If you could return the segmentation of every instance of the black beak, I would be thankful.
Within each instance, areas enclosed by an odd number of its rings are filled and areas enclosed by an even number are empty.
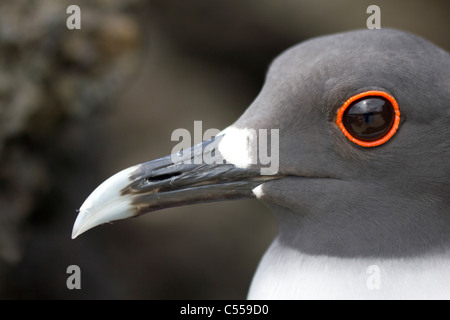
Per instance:
[[[198,203],[248,198],[255,198],[253,190],[266,181],[281,178],[281,175],[262,175],[259,166],[255,164],[247,168],[239,168],[232,164],[225,161],[219,151],[218,145],[223,136],[219,136],[195,146],[188,150],[128,168],[116,174],[104,182],[89,196],[81,207],[73,228],[72,239],[98,225],[115,220],[123,219],[166,208]]]

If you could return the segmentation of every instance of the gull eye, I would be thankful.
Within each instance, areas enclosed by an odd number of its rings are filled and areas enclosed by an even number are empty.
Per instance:
[[[400,123],[400,113],[398,105],[394,97],[382,91],[368,91],[356,95],[347,100],[338,111],[336,123],[347,138],[358,145],[365,147],[375,147],[383,144],[390,140],[397,130]]]

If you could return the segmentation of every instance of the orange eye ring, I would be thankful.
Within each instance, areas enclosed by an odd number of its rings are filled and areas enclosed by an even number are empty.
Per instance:
[[[355,95],[348,99],[339,109],[337,113],[336,123],[340,129],[349,140],[360,146],[365,147],[374,147],[379,146],[387,142],[394,136],[398,129],[400,124],[400,112],[397,101],[392,96],[385,92],[381,91],[372,90]],[[344,115],[347,109],[355,102],[366,97],[380,97],[386,99],[392,105],[394,113],[394,118],[393,123],[391,127],[387,133],[380,138],[376,140],[372,141],[364,141],[360,139],[351,134],[347,129],[344,124]]]

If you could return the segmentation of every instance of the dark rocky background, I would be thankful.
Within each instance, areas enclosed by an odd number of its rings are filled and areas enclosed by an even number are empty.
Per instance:
[[[0,1],[0,299],[244,299],[258,261],[276,233],[275,220],[258,201],[243,201],[198,205],[167,210],[97,228],[72,241],[70,236],[77,209],[93,189],[106,178],[123,168],[168,154],[175,145],[169,138],[176,127],[193,131],[193,120],[203,120],[203,129],[212,128],[223,129],[234,121],[258,93],[269,63],[279,53],[291,45],[313,36],[366,27],[366,8],[371,4],[379,4],[382,12],[382,27],[392,27],[414,32],[450,51],[449,23],[450,3],[437,0],[361,1],[217,0],[72,0]],[[82,30],[68,30],[66,8],[73,3],[81,7]],[[80,266],[82,290],[66,289],[67,267],[73,264]]]

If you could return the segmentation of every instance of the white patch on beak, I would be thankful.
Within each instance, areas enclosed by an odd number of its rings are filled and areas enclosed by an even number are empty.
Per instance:
[[[248,168],[252,164],[257,164],[257,137],[256,130],[252,129],[241,129],[230,126],[218,134],[217,136],[224,135],[218,146],[218,149],[222,156],[227,162],[232,164],[239,168]]]
[[[137,168],[137,166],[133,166],[118,173],[109,178],[93,191],[85,201],[81,207],[73,228],[72,235],[72,240],[89,229],[90,229],[101,224],[116,220],[128,218],[134,216],[131,204],[131,196],[127,195],[121,195],[120,192],[124,188],[130,183],[129,177]]]
[[[262,184],[258,186],[253,189],[252,190],[253,194],[255,195],[257,199],[259,199],[263,196],[264,196],[263,188],[263,184]]]

